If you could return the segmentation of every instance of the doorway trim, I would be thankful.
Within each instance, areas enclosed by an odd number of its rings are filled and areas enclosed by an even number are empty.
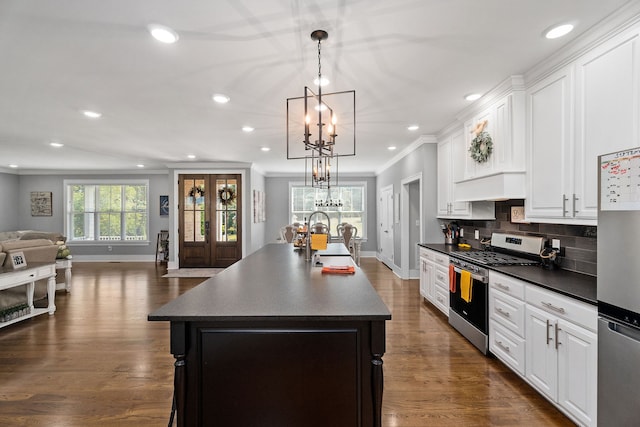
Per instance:
[[[246,176],[248,172],[244,169],[228,169],[206,168],[200,168],[196,169],[173,169],[171,174],[169,175],[172,180],[171,187],[172,195],[170,199],[170,207],[171,211],[170,218],[170,248],[169,252],[170,258],[167,264],[167,269],[179,269],[179,246],[178,239],[171,236],[178,236],[179,216],[177,199],[179,194],[178,183],[179,175],[190,174],[241,174],[241,190],[243,206],[252,206],[251,200],[247,200],[247,195],[251,192],[247,190],[247,181]],[[242,258],[246,257],[247,239],[247,212],[251,209],[242,208],[242,222],[243,226],[242,239]]]
[[[418,181],[419,187],[419,216],[420,220],[419,235],[419,241],[423,241],[424,237],[424,230],[423,226],[424,221],[423,212],[423,193],[422,172],[412,175],[401,180],[401,207],[400,211],[401,225],[401,279],[407,279],[420,277],[417,269],[413,271],[410,270],[410,254],[418,249],[411,247],[409,232],[410,228],[409,201],[409,185]]]

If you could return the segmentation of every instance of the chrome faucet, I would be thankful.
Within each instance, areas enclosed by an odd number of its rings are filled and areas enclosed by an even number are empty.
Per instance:
[[[311,221],[314,215],[321,214],[325,216],[327,220],[328,234],[328,240],[330,240],[330,219],[327,213],[323,211],[315,211],[311,213],[308,219],[307,231],[306,248],[306,261],[311,261]]]

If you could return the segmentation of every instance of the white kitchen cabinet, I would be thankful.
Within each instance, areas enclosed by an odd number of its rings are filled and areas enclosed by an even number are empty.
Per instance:
[[[463,133],[461,129],[448,136],[441,137],[438,144],[437,157],[438,162],[437,195],[437,218],[460,219],[495,219],[495,203],[486,201],[471,202],[461,201],[456,201],[455,182],[462,179],[465,158],[467,154],[465,150],[465,142]]]
[[[526,217],[536,222],[546,222],[597,225],[597,156],[635,146],[640,136],[638,112],[640,108],[640,64],[637,59],[640,55],[640,39],[636,28],[605,42],[534,85],[527,90],[527,151],[528,155]]]
[[[594,329],[597,321],[597,312],[595,308],[536,286],[527,285],[526,326],[526,380],[555,403],[576,422],[583,425],[594,426],[597,420],[597,336]]]
[[[512,369],[579,425],[593,426],[597,422],[597,311],[596,307],[492,270],[489,276],[489,344],[491,353]]]
[[[448,316],[449,306],[449,297],[448,278],[449,258],[447,255],[421,247],[420,252],[421,273],[420,274],[420,295]]]
[[[528,155],[527,177],[528,195],[525,203],[526,217],[536,221],[543,219],[564,219],[568,213],[567,197],[572,194],[571,169],[572,157],[573,95],[574,79],[572,66],[567,66],[551,75],[534,86],[527,91]]]
[[[526,309],[526,339],[528,344],[527,348],[526,363],[526,377],[537,389],[553,401],[557,401],[558,361],[558,354],[555,347],[556,339],[554,326],[556,328],[558,319],[554,316],[535,307],[528,305]]]
[[[640,64],[637,60],[640,56],[640,39],[637,28],[604,44],[584,55],[576,63],[576,126],[574,188],[576,199],[573,215],[577,218],[593,219],[597,218],[597,156],[637,146],[640,138],[638,124],[639,120],[638,109],[640,105]]]
[[[465,218],[471,216],[470,206],[470,202],[455,202],[455,189],[454,182],[462,178],[462,173],[464,158],[462,151],[464,150],[464,139],[462,133],[462,129],[452,135],[445,137],[438,143],[437,156],[438,173],[437,192],[438,217],[445,218]]]
[[[559,335],[558,368],[558,402],[582,424],[587,425],[596,425],[597,391],[597,334],[586,329],[569,322],[559,320]]]
[[[422,256],[422,252],[427,250],[421,248],[420,265],[420,293],[421,297],[431,301],[435,300],[434,264],[428,257]]]

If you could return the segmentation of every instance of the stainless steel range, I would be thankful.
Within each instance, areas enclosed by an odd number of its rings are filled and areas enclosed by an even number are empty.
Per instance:
[[[543,237],[522,236],[492,233],[490,250],[486,251],[474,250],[465,250],[450,252],[450,300],[449,323],[479,349],[484,354],[488,354],[488,293],[489,271],[487,267],[511,265],[540,265],[539,256],[544,244]]]

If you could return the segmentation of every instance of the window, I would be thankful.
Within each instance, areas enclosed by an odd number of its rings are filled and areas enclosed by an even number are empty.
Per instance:
[[[65,181],[66,195],[66,217],[65,232],[70,242],[81,242],[148,241],[148,181],[134,180],[136,181],[82,182]]]
[[[366,183],[351,183],[347,185],[332,186],[330,197],[326,189],[291,183],[290,188],[290,215],[291,223],[304,223],[313,211],[324,211],[329,215],[331,223],[331,236],[337,236],[337,226],[342,223],[349,223],[357,228],[358,236],[366,240]],[[330,199],[342,201],[342,207],[316,207],[316,201],[326,201]],[[314,216],[313,221],[318,222],[325,221],[324,216]]]

